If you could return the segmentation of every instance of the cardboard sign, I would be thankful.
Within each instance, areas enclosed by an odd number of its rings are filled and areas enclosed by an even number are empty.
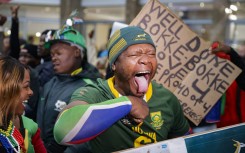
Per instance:
[[[215,55],[209,53],[208,48],[212,45],[205,41],[192,31],[174,14],[166,7],[157,0],[150,0],[145,5],[141,11],[131,23],[130,25],[138,26],[142,28],[151,35],[156,45],[158,62],[156,75],[154,79],[158,82],[162,84],[177,96],[183,108],[183,111],[186,117],[191,120],[197,126],[213,106],[239,74],[241,70],[231,62],[224,59],[219,58]]]

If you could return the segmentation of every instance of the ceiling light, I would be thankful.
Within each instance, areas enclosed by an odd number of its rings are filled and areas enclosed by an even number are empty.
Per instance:
[[[237,11],[238,9],[236,5],[230,5],[230,9],[234,11]]]
[[[7,30],[7,35],[10,35],[11,34],[11,30]]]
[[[225,13],[227,14],[231,14],[232,12],[233,11],[229,8],[225,8]]]
[[[183,17],[184,16],[184,12],[183,11],[179,11],[181,12],[178,12],[179,17]]]
[[[201,9],[202,8],[206,5],[202,2],[200,4]]]
[[[233,21],[236,20],[237,20],[237,16],[232,14],[230,14],[229,17],[229,19]]]
[[[40,37],[41,35],[41,33],[40,32],[36,32],[35,36],[36,34],[36,37]]]

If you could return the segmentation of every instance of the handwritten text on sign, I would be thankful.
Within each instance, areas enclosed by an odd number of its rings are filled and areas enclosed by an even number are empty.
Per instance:
[[[166,7],[156,0],[150,0],[143,8],[130,25],[138,26],[142,28],[151,35],[156,45],[158,63],[156,75],[154,79],[173,92],[178,98],[183,108],[184,114],[194,123],[198,125],[229,86],[241,71],[234,64],[224,59],[219,58],[216,56],[209,53],[208,49],[210,45],[192,31],[176,16]]]

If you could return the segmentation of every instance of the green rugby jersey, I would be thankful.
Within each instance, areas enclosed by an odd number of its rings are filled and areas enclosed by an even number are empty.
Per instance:
[[[182,136],[189,131],[189,125],[183,114],[182,109],[178,100],[172,93],[161,85],[156,83],[154,80],[150,84],[146,94],[145,99],[148,104],[150,112],[149,116],[145,119],[143,123],[137,124],[130,121],[125,117],[118,121],[112,126],[101,134],[89,142],[91,146],[93,152],[110,152],[117,151],[129,148],[138,147],[144,145],[161,141],[171,138],[175,137]],[[98,79],[97,85],[93,84],[78,89],[74,92],[72,96],[71,101],[79,100],[81,101],[85,101],[89,103],[97,103],[116,98],[120,96],[120,95],[114,87],[113,82],[114,77],[109,79],[105,80]],[[103,118],[107,116],[101,116]]]

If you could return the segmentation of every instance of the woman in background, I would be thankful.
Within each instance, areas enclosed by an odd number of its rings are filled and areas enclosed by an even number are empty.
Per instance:
[[[24,104],[29,98],[33,93],[30,87],[30,76],[28,67],[22,65],[15,59],[11,57],[7,56],[0,56],[0,153],[10,153],[14,152],[18,153],[22,152],[27,153],[46,153],[46,150],[40,137],[40,130],[37,124],[32,120],[22,115],[25,109]]]

